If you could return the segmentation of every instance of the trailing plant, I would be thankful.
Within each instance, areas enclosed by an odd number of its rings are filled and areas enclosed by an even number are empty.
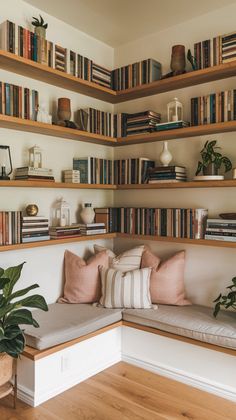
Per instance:
[[[46,29],[48,28],[48,24],[46,23],[45,22],[41,15],[39,15],[40,19],[39,19],[35,17],[32,18],[35,19],[31,22],[33,26],[38,27],[44,27],[42,28]]]
[[[216,146],[217,141],[215,140],[211,140],[213,141],[206,141],[203,148],[200,153],[202,158],[202,162],[200,161],[198,162],[198,166],[196,171],[196,175],[198,175],[203,169],[208,167],[209,164],[214,163],[216,171],[220,169],[223,164],[226,172],[230,171],[232,168],[232,164],[229,158],[223,155],[217,151],[221,148],[218,146]]]
[[[37,328],[39,325],[32,315],[32,312],[25,308],[38,308],[47,312],[48,308],[46,301],[42,296],[37,294],[31,295],[22,299],[17,299],[27,294],[29,291],[39,287],[38,284],[34,284],[26,288],[12,292],[21,275],[21,273],[24,263],[17,266],[10,267],[6,269],[0,268],[0,353],[6,353],[16,359],[24,350],[25,344],[24,330],[20,328],[20,325],[25,324],[32,325]]]
[[[231,285],[226,288],[230,290],[229,293],[224,295],[220,294],[214,301],[214,303],[216,303],[214,310],[214,316],[216,317],[222,307],[226,308],[224,309],[233,308],[235,311],[236,309],[236,278],[235,276],[232,280],[232,285]]]

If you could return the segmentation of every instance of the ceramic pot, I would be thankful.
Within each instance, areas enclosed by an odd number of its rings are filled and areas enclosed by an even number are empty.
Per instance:
[[[170,66],[172,71],[180,73],[185,71],[186,62],[185,57],[185,46],[181,45],[176,45],[172,47],[171,63]]]
[[[57,110],[58,119],[63,121],[70,120],[71,118],[71,106],[70,99],[68,98],[59,98],[58,101],[58,112]]]
[[[81,212],[80,215],[82,222],[85,224],[93,223],[95,217],[95,213],[92,207],[92,204],[90,203],[85,203],[84,207]]]
[[[209,176],[210,175],[217,175],[219,174],[219,170],[216,167],[214,162],[211,162],[207,167],[203,167],[203,175]]]
[[[159,157],[160,160],[162,165],[164,166],[168,166],[172,159],[172,156],[169,150],[168,149],[168,143],[169,142],[165,141],[163,143],[163,149]]]
[[[9,381],[11,380],[13,372],[13,358],[6,353],[0,353],[0,386],[1,386],[5,384]]]
[[[40,26],[39,27],[35,27],[35,34],[40,37],[44,39],[46,38],[46,29]]]

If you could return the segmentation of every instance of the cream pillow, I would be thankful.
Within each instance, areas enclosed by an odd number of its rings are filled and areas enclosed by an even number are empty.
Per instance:
[[[112,269],[113,268],[108,269],[100,266],[99,269],[102,286],[102,295],[99,302],[104,308],[134,308],[139,309],[148,308],[152,308],[149,286],[151,270],[150,268],[138,269],[124,273],[118,270]]]
[[[94,246],[95,255],[96,254],[100,252],[105,251],[108,253],[109,259],[109,267],[120,271],[125,272],[137,269],[140,269],[142,256],[144,249],[144,245],[133,248],[129,250],[125,251],[121,254],[117,256],[116,256],[112,250],[106,248],[96,244]]]

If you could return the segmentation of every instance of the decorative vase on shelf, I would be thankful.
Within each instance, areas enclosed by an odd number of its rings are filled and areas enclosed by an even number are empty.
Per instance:
[[[95,217],[95,213],[92,207],[92,203],[85,203],[83,208],[80,214],[81,219],[84,224],[88,224],[93,223]]]
[[[185,72],[186,61],[185,58],[185,46],[183,45],[176,45],[172,47],[171,63],[170,66],[172,71],[176,74],[180,74]]]
[[[64,121],[69,121],[71,117],[71,106],[70,99],[68,98],[59,98],[58,101],[58,112],[57,110],[58,119]]]
[[[163,148],[161,153],[159,157],[160,161],[163,166],[168,166],[172,159],[172,156],[168,148],[168,143],[169,142],[165,141],[163,143]]]

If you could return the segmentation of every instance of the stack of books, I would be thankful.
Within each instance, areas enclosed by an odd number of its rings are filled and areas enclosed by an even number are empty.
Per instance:
[[[22,217],[22,213],[19,211],[0,211],[0,245],[8,245],[17,244],[21,243],[21,231]]]
[[[25,167],[19,167],[21,168],[16,168],[15,173],[14,179],[17,180],[40,181],[47,182],[54,182],[55,180],[52,169],[43,168]]]
[[[39,101],[39,96],[38,91],[25,88],[8,83],[0,82],[0,114],[36,121]]]
[[[149,169],[155,167],[155,161],[147,158],[132,158],[130,159],[123,159],[114,161],[114,184],[141,184],[146,182],[148,174]]]
[[[74,74],[79,78],[80,78],[84,80],[91,81],[92,79],[92,67],[93,63],[90,59],[79,54],[78,53],[77,60],[77,74]]]
[[[207,225],[206,230],[205,239],[216,240],[224,241],[229,242],[235,242],[236,240],[236,220],[229,220],[221,219],[215,218],[217,219],[207,219]]]
[[[127,115],[126,126],[126,132],[127,136],[135,134],[146,133],[154,131],[157,124],[160,123],[161,118],[161,114],[154,111],[148,110],[149,111],[138,112],[140,113],[129,114]]]
[[[164,183],[169,182],[174,183],[187,181],[187,179],[186,168],[181,166],[159,166],[152,169],[149,169],[148,172],[147,179],[149,184],[160,183]]]
[[[49,231],[49,220],[43,216],[24,216],[22,219],[22,243],[26,243],[33,242],[50,240]]]
[[[169,122],[161,123],[157,124],[155,128],[156,131],[162,131],[174,129],[182,128],[190,126],[190,123],[186,121],[180,120],[178,121]]]
[[[81,232],[80,225],[76,224],[71,224],[73,225],[66,226],[60,227],[62,226],[56,226],[50,227],[49,232],[51,240],[52,239],[60,239],[71,238],[81,236]]]
[[[117,91],[118,91],[138,86],[144,84],[151,83],[161,78],[161,64],[157,61],[153,59],[149,58],[140,62],[138,62],[116,69],[112,71],[112,88]]]
[[[236,90],[234,89],[212,94],[205,96],[193,98],[191,100],[191,125],[199,125],[215,123],[230,121],[236,120]]]
[[[92,81],[102,86],[109,88],[111,88],[111,78],[112,80],[111,72],[110,70],[103,67],[97,64],[93,63],[92,66]]]
[[[80,182],[87,184],[114,184],[114,168],[113,161],[108,159],[101,159],[93,157],[87,157],[83,158],[73,158],[73,169],[80,172]]]
[[[107,231],[105,225],[105,223],[91,223],[89,224],[80,224],[79,227],[80,225],[81,234],[86,236],[100,234],[105,234]]]
[[[64,170],[63,173],[63,181],[66,183],[80,183],[80,171],[78,170]]]

